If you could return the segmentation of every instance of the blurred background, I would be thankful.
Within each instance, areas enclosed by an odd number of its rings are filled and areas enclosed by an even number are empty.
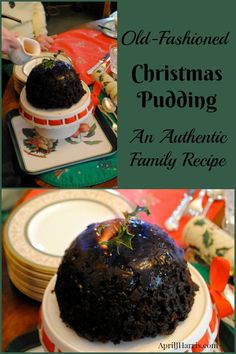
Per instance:
[[[72,28],[74,23],[74,26],[98,19],[107,17],[113,12],[117,10],[117,2],[104,1],[106,2],[43,2],[44,7],[46,12],[47,24],[49,35],[56,33],[60,33]]]

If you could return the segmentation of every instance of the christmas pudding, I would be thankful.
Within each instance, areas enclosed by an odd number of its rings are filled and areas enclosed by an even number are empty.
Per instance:
[[[135,212],[130,214],[126,213],[124,219],[116,219],[90,225],[72,243],[66,252],[58,271],[55,288],[55,292],[59,308],[61,319],[81,337],[94,341],[119,343],[123,341],[131,341],[147,337],[155,337],[159,334],[164,335],[173,333],[180,322],[187,318],[194,302],[194,298],[198,287],[192,280],[182,249],[178,248],[173,240],[159,227],[143,221],[135,217],[136,213],[144,209],[138,207]]]
[[[28,77],[26,85],[26,96],[29,102],[35,107],[43,109],[52,109],[63,108],[61,109],[69,108],[74,104],[78,102],[86,92],[83,88],[80,78],[72,66],[72,65],[61,60],[44,59],[42,63],[33,68]]]
[[[71,64],[65,62],[57,59],[57,54],[52,58],[46,58],[32,69],[27,79],[26,86],[22,91],[20,97],[20,114],[29,124],[33,125],[40,135],[49,139],[61,139],[66,138],[72,135],[78,130],[80,123],[87,119],[92,112],[93,106],[91,99],[90,91],[87,85],[81,81],[78,75]]]

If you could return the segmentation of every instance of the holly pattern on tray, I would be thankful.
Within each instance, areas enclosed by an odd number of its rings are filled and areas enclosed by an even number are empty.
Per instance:
[[[81,123],[77,131],[70,137],[64,140],[71,144],[80,144],[78,143],[83,142],[86,144],[90,145],[94,145],[98,144],[102,142],[101,140],[85,140],[86,137],[87,139],[92,137],[95,135],[96,129],[97,127],[95,123],[91,126],[89,124],[85,123]]]
[[[36,157],[45,158],[51,153],[57,150],[58,143],[58,139],[48,139],[44,137],[40,136],[36,130],[32,128],[22,128],[22,132],[25,137],[23,141],[25,148],[24,152],[32,156]],[[70,137],[65,139],[66,142],[72,144],[78,144],[82,142],[88,145],[94,145],[98,144],[102,142],[102,140],[87,140],[94,136],[96,131],[97,127],[95,123],[91,126],[86,123],[81,123],[77,131]]]
[[[44,158],[46,158],[48,154],[53,153],[51,152],[56,151],[56,148],[58,144],[58,140],[52,139],[48,139],[39,135],[35,129],[27,128],[23,128],[22,131],[25,137],[27,137],[23,140],[24,146],[28,149],[23,151],[32,156]]]

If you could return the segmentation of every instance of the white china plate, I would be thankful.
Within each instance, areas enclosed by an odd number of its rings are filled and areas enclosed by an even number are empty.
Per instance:
[[[44,58],[42,57],[39,57],[35,58],[24,64],[22,67],[23,74],[27,77],[28,77],[33,68],[38,65],[41,64]]]
[[[35,215],[30,220],[26,229],[26,234],[30,244],[37,250],[50,255],[62,257],[66,248],[69,246],[73,239],[89,225],[95,221],[93,220],[101,221],[105,218],[111,218],[115,216],[114,210],[108,205],[99,200],[91,199],[84,199],[80,199],[70,200],[66,200],[59,203],[49,205],[42,209]],[[55,224],[56,226],[56,236],[55,233]]]
[[[106,343],[101,343],[96,341],[91,342],[79,336],[71,329],[64,324],[60,317],[59,309],[54,290],[56,279],[56,275],[52,278],[45,291],[42,304],[43,322],[49,338],[56,338],[55,345],[63,351],[80,352],[157,352],[170,351],[163,349],[165,345],[182,342],[189,344],[194,344],[204,334],[211,319],[212,311],[212,306],[209,293],[205,281],[194,267],[189,264],[189,267],[193,281],[199,285],[199,290],[196,294],[193,306],[186,320],[180,323],[172,335],[159,335],[154,338],[148,338],[137,340],[130,342],[121,342],[120,344],[116,345],[110,342]]]
[[[101,31],[106,35],[112,38],[117,38],[117,31],[115,29],[115,23],[113,18],[112,18],[108,20],[102,24],[106,27],[111,29],[112,31],[109,30],[104,28],[100,28]]]
[[[34,269],[48,271],[52,271],[58,267],[65,250],[69,246],[73,239],[91,223],[102,221],[116,217],[121,216],[123,211],[131,211],[133,208],[130,203],[117,192],[104,190],[56,190],[58,191],[48,192],[34,198],[17,208],[8,219],[5,230],[5,243],[7,248],[14,256],[19,261],[25,265],[29,265]]]
[[[16,78],[24,84],[25,84],[28,76],[31,70],[37,65],[42,62],[43,59],[47,58],[51,58],[56,53],[47,52],[43,52],[36,58],[34,58],[30,61],[23,65],[14,65],[13,73]],[[66,62],[70,64],[72,64],[72,63],[71,59],[67,56],[62,54],[58,54],[57,58]]]
[[[44,352],[44,350],[42,346],[37,346],[39,347],[32,348],[24,352],[31,352],[29,353],[36,352],[40,353]]]

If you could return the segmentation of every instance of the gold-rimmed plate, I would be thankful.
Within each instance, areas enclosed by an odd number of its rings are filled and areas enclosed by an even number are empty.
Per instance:
[[[8,273],[10,278],[14,280],[13,283],[18,285],[33,293],[39,294],[43,295],[45,288],[41,288],[37,286],[30,284],[26,282],[20,278],[18,278],[15,272],[9,267],[8,268]]]
[[[6,255],[7,260],[12,263],[17,267],[24,273],[34,277],[40,277],[38,278],[47,280],[50,279],[53,274],[55,274],[56,269],[50,269],[47,271],[43,269],[42,273],[41,270],[31,264],[30,264],[23,262],[22,262],[21,258],[16,257],[15,254],[16,253],[11,253],[11,250],[8,249],[5,241],[5,238],[3,238],[3,245],[4,251]]]
[[[25,267],[21,264],[13,257],[4,249],[5,255],[6,253],[7,262],[14,266],[15,267],[21,272],[27,276],[29,276],[35,278],[40,279],[46,282],[49,281],[54,273],[49,274],[38,272],[29,268]]]
[[[12,269],[10,270],[15,274],[18,279],[23,281],[24,283],[29,284],[38,288],[45,289],[49,281],[50,280],[44,280],[37,277],[33,277],[24,273],[17,267],[12,263],[10,262],[8,262],[8,269]]]
[[[4,243],[5,247],[12,256],[16,262],[37,272],[49,274],[55,273],[59,265],[65,250],[70,244],[74,238],[90,224],[112,218],[122,216],[123,211],[131,211],[133,208],[132,204],[118,193],[114,191],[100,190],[58,190],[56,191],[48,192],[34,198],[15,209],[7,221],[4,231]]]
[[[54,58],[52,57],[56,54],[55,53],[49,52],[44,52],[39,55],[39,56],[34,58],[25,64],[23,65],[14,65],[13,71],[13,75],[20,81],[25,84],[27,80],[27,78],[31,70],[37,65],[41,63],[43,59],[48,58]],[[70,64],[72,64],[72,63],[71,59],[67,56],[63,54],[59,54],[56,58],[66,62]]]
[[[41,302],[43,297],[43,294],[35,292],[29,289],[28,289],[21,284],[20,283],[17,278],[16,278],[12,272],[10,272],[9,275],[10,279],[16,288],[25,295],[33,299]]]

